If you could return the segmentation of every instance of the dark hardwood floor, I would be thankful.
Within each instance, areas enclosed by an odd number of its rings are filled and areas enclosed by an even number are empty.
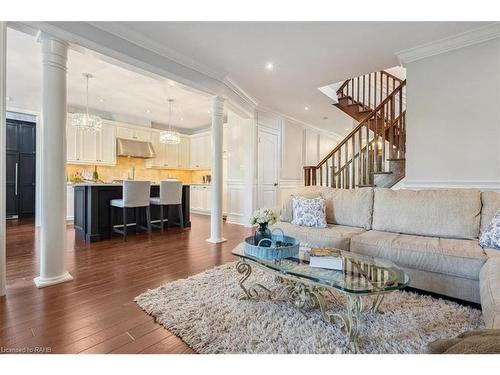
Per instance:
[[[157,230],[150,236],[144,234],[130,235],[126,243],[119,236],[111,240],[91,244],[75,243],[74,232],[70,227],[67,231],[67,267],[75,281],[37,290],[32,279],[38,275],[39,259],[38,234],[31,220],[9,221],[7,225],[7,296],[0,298],[0,352],[16,350],[27,350],[31,352],[74,353],[189,353],[193,352],[183,341],[156,323],[133,302],[133,298],[149,288],[154,288],[164,283],[189,276],[235,259],[229,252],[250,233],[249,229],[238,225],[224,224],[224,234],[228,241],[219,245],[210,244],[205,241],[209,236],[209,216],[192,215],[192,227],[188,229],[171,228],[163,233]]]

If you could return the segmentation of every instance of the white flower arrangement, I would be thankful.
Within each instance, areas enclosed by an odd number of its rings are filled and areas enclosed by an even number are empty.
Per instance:
[[[251,218],[251,223],[252,225],[257,224],[266,224],[271,225],[275,223],[277,219],[277,216],[275,212],[271,209],[265,208],[261,208],[263,209],[259,209],[255,210]]]

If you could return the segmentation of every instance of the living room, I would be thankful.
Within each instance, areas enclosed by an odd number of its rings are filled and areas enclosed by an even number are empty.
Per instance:
[[[240,354],[311,354],[329,354],[327,361],[362,359],[369,368],[370,354],[421,354],[415,364],[425,363],[426,358],[453,358],[423,354],[494,354],[491,360],[498,361],[500,334],[500,22],[487,12],[470,19],[463,14],[444,22],[420,14],[418,22],[405,22],[396,14],[367,21],[330,20],[312,16],[315,21],[231,21],[240,17],[228,14],[226,22],[191,21],[194,16],[153,22],[128,16],[119,21],[110,20],[67,22],[68,14],[31,21],[15,13],[0,22],[0,86],[2,178],[0,205],[0,346],[3,354],[135,354],[125,359],[131,363],[142,354],[237,354],[234,359],[248,361]],[[160,365],[189,359],[173,356],[153,356]],[[267,360],[277,365],[282,357],[273,356]],[[211,356],[199,356],[210,365]],[[28,207],[22,195],[32,198]],[[32,169],[22,167],[28,159]]]

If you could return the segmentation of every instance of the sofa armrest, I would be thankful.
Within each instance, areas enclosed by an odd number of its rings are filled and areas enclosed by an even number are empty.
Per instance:
[[[487,328],[500,328],[500,256],[493,257],[490,257],[481,269],[479,277],[480,285],[480,297],[484,320]]]

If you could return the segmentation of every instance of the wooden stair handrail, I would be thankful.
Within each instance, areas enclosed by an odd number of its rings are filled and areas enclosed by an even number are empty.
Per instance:
[[[321,165],[326,163],[326,161],[332,157],[335,153],[341,149],[341,147],[349,141],[370,119],[372,117],[380,111],[383,107],[386,104],[400,91],[401,91],[406,84],[406,80],[404,80],[399,86],[395,88],[393,92],[386,97],[375,109],[371,112],[349,133],[344,138],[334,149],[315,166],[311,166],[310,168],[314,168],[319,169]],[[308,168],[307,166],[303,168]]]

